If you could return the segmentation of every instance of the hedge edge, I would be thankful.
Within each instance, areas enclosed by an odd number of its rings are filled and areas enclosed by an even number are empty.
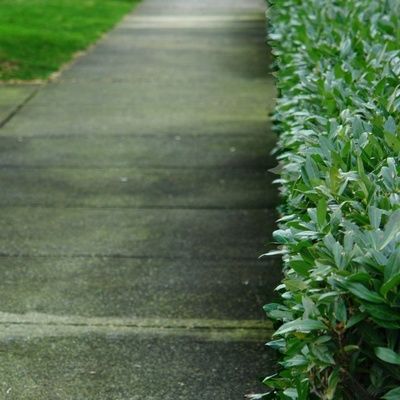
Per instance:
[[[284,279],[277,289],[282,301],[264,306],[266,313],[276,324],[277,329],[268,345],[281,353],[277,373],[263,380],[270,390],[263,398],[300,400],[315,399],[400,400],[400,159],[400,78],[400,2],[394,0],[274,0],[269,12],[272,26],[269,36],[277,63],[277,82],[279,94],[274,120],[279,137],[277,152],[281,172],[279,182],[284,202],[280,209],[279,229],[274,233],[274,240],[279,244],[284,263]]]

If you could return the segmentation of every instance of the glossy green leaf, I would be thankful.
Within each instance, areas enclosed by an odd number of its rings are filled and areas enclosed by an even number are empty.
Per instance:
[[[400,285],[400,273],[397,273],[397,274],[388,279],[381,287],[380,292],[385,298],[388,293],[388,292]]]
[[[306,332],[314,330],[319,330],[326,329],[326,327],[321,321],[308,319],[307,320],[297,319],[298,320],[291,321],[284,324],[274,333],[274,336],[280,335],[284,335],[295,331],[298,332]]]
[[[388,222],[385,227],[382,241],[380,245],[380,250],[384,249],[393,239],[395,239],[400,232],[400,210],[396,210],[390,217]]]
[[[393,389],[392,389],[385,394],[382,398],[382,399],[387,400],[399,400],[400,398],[400,386]]]
[[[325,225],[326,221],[327,211],[327,202],[325,198],[323,198],[319,200],[317,208],[317,216],[318,224],[321,226]]]
[[[380,295],[371,290],[370,290],[360,283],[348,281],[343,281],[339,284],[346,289],[356,297],[359,299],[367,301],[373,303],[385,303],[385,299]]]
[[[375,349],[375,353],[378,358],[390,364],[393,364],[400,365],[400,354],[399,354],[388,348],[384,347],[376,347]]]

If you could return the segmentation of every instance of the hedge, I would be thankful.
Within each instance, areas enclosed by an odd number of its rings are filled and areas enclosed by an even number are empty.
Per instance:
[[[268,317],[275,321],[277,331],[268,345],[279,352],[279,366],[275,374],[263,380],[270,390],[264,397],[268,399],[352,399],[377,399],[400,400],[400,113],[400,2],[396,0],[274,0],[270,10],[271,25],[270,40],[276,60],[276,73],[279,96],[273,123],[279,135],[278,155],[283,203],[280,209],[279,229],[274,233],[274,240],[281,246],[273,254],[282,253],[284,265],[284,279],[277,289],[280,296],[279,303],[265,305]]]

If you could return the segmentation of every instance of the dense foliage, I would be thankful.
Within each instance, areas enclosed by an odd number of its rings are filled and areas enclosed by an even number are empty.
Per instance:
[[[271,42],[277,62],[277,75],[279,94],[275,117],[275,126],[279,134],[278,158],[281,166],[281,188],[284,201],[278,228],[274,235],[284,259],[284,280],[277,290],[281,296],[281,303],[265,305],[266,314],[277,323],[277,331],[269,345],[281,353],[278,372],[264,381],[271,390],[266,399],[363,399],[400,400],[400,83],[400,2],[396,0],[274,0],[271,11]]]

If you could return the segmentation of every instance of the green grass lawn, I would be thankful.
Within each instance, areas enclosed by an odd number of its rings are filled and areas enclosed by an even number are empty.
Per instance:
[[[8,80],[13,79],[28,80],[47,77],[64,63],[68,61],[75,52],[84,49],[104,32],[111,28],[123,15],[129,11],[138,0],[0,0],[0,80]]]

